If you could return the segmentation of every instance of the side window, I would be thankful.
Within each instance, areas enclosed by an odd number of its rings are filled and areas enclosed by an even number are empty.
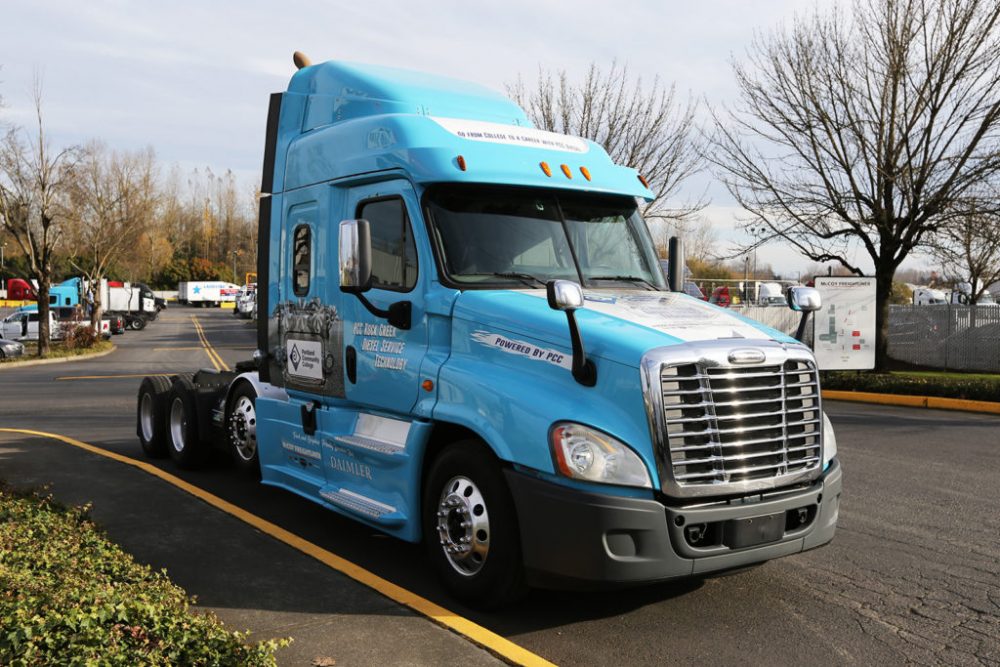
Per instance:
[[[417,255],[411,227],[404,203],[401,197],[364,202],[359,206],[358,217],[369,221],[371,234],[372,254],[372,286],[397,291],[409,291],[415,286],[417,275]]]
[[[311,273],[311,228],[307,225],[299,225],[293,230],[293,254],[292,258],[293,268],[293,291],[296,296],[302,297],[307,295],[310,287]]]

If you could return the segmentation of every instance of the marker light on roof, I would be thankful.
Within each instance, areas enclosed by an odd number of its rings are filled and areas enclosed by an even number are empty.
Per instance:
[[[569,166],[565,164],[561,164],[561,169],[564,174],[568,179],[572,179],[572,172]]]
[[[649,185],[645,177],[640,174],[638,176],[638,180],[642,183],[644,187],[649,188]]]
[[[466,171],[467,167],[465,159],[462,155],[458,155],[456,159],[458,167],[462,171]]]
[[[580,167],[580,171],[587,181],[591,181],[591,175],[589,169],[586,167]]]
[[[552,173],[550,168],[548,164],[544,161],[539,163],[542,170],[545,174],[546,176],[551,177]]]

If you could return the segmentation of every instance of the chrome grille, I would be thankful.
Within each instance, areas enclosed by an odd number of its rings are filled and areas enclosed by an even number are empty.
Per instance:
[[[822,421],[818,372],[810,354],[804,350],[790,350],[768,341],[766,362],[749,366],[736,366],[725,362],[727,349],[713,344],[707,352],[699,347],[695,356],[676,349],[646,368],[657,373],[649,381],[659,380],[660,396],[649,406],[658,412],[651,421],[660,435],[658,457],[664,491],[682,496],[718,494],[767,489],[819,474],[822,458]]]

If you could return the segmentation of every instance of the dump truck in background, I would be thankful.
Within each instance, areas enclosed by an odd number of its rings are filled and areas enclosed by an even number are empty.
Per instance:
[[[257,352],[234,371],[144,378],[137,397],[137,436],[147,456],[169,456],[181,467],[198,466],[214,443],[223,445],[239,469],[407,542],[420,542],[447,590],[467,604],[490,608],[515,598],[529,586],[591,588],[656,582],[742,567],[824,545],[834,537],[842,486],[835,435],[822,409],[818,370],[812,351],[798,340],[685,294],[679,269],[666,284],[637,201],[654,197],[639,173],[614,164],[599,144],[533,128],[523,109],[498,94],[474,84],[389,68],[334,62],[313,65],[297,55],[300,68],[285,91],[270,97],[258,237]],[[816,290],[798,287],[789,291],[790,307],[807,312],[820,307]],[[683,253],[677,248],[669,265],[684,267]],[[191,283],[181,284],[181,298],[192,302]]]

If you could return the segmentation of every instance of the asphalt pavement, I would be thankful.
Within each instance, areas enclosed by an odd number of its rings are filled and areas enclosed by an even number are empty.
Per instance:
[[[579,665],[691,663],[698,664],[1000,664],[1000,417],[973,414],[829,402],[825,406],[835,427],[845,476],[839,530],[832,545],[723,577],[596,594],[533,591],[522,603],[498,613],[478,613],[454,603],[438,586],[417,545],[403,543],[290,494],[259,485],[219,463],[195,472],[179,472],[168,462],[156,464],[199,487],[480,624],[554,663]],[[27,484],[47,483],[72,502],[95,501],[95,518],[141,561],[169,567],[172,578],[237,629],[250,628],[257,637],[294,636],[297,642],[280,655],[284,664],[304,664],[325,654],[343,664],[425,664],[490,662],[494,657],[469,642],[141,471],[54,442],[22,437],[0,439],[0,477]],[[0,371],[0,426],[57,432],[139,460],[142,456],[134,431],[135,394],[141,373],[176,372],[212,366],[190,317],[197,317],[208,340],[229,367],[251,354],[254,328],[226,311],[171,307],[148,329],[114,338],[120,349],[103,359]],[[191,545],[189,557],[177,559],[180,544]]]

